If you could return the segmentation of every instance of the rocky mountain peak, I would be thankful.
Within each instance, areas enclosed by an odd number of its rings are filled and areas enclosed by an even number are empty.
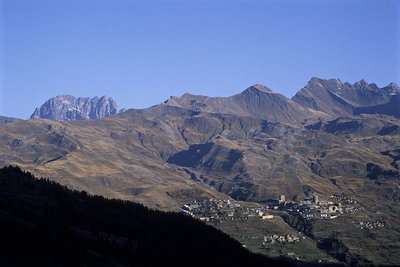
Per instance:
[[[332,88],[333,87],[339,88],[345,85],[346,83],[344,85],[340,79],[324,79],[316,77],[312,77],[305,87],[306,88],[324,87],[328,86]]]
[[[227,97],[211,97],[199,95],[185,94],[180,97],[171,97],[163,103],[166,105],[173,106],[202,112],[226,114],[243,117],[251,117],[275,122],[288,123],[292,125],[299,124],[305,119],[314,117],[313,113],[282,95],[274,92],[270,89],[262,84],[256,84],[249,87],[240,93]]]
[[[357,82],[354,84],[355,86],[364,87],[368,87],[369,84],[366,80],[362,79],[361,80]]]
[[[400,90],[400,88],[395,82],[391,82],[388,86],[389,87],[396,88],[394,89]]]
[[[355,108],[362,107],[366,107],[384,104],[389,102],[391,96],[400,93],[399,88],[394,83],[383,88],[379,88],[375,83],[369,83],[363,79],[353,84],[346,82],[342,83],[339,79],[322,79],[313,77],[304,88],[303,88],[291,99],[302,106],[327,113],[331,115],[340,116],[352,115]]]
[[[77,120],[100,119],[110,115],[114,115],[119,113],[118,107],[115,101],[111,98],[106,96],[89,98],[89,97],[76,97],[69,95],[59,95],[49,99],[40,107],[35,109],[30,118],[39,118],[55,120],[57,121],[62,120]]]
[[[380,91],[380,88],[374,83],[369,84],[368,82],[363,79],[354,84],[353,87],[354,89],[363,90],[373,91],[377,92]]]
[[[257,84],[253,85],[244,90],[243,93],[256,92],[261,92],[272,93],[272,90],[264,85],[260,84]]]
[[[387,92],[387,93],[391,95],[395,95],[400,94],[400,88],[396,83],[392,82],[390,84],[383,88],[381,88]]]
[[[308,86],[317,84],[317,85],[321,83],[322,79],[321,79],[317,77],[312,77],[309,81],[306,86]]]

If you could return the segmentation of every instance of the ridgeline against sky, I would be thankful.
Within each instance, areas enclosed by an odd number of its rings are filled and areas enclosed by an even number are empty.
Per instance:
[[[167,99],[171,94],[180,95],[188,91],[195,94],[218,96],[229,96],[252,84],[261,83],[289,97],[293,96],[311,77],[336,78],[351,82],[364,79],[383,87],[393,81],[400,84],[399,31],[400,3],[396,1],[241,1],[146,1],[45,1],[3,0],[0,7],[0,115],[28,118],[34,108],[53,96],[63,94],[82,96],[106,95],[111,96],[123,107],[147,107]]]

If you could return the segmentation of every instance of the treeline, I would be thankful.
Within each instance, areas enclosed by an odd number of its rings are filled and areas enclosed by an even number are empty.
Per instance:
[[[16,167],[6,167],[0,170],[0,266],[290,266],[285,262],[250,253],[239,243],[220,231],[199,221],[178,213],[168,213],[149,209],[139,204],[128,201],[106,199],[100,196],[92,196],[84,192],[73,191],[48,179],[38,179]]]

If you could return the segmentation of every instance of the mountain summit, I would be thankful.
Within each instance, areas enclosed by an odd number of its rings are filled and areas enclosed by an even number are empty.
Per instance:
[[[80,97],[76,98],[70,95],[59,95],[48,100],[40,107],[35,109],[35,110],[30,119],[37,118],[49,119],[58,121],[65,120],[77,120],[100,119],[112,115],[118,114],[119,112],[116,102],[111,98],[106,96],[89,98],[90,97]]]
[[[289,124],[298,123],[315,116],[310,110],[289,99],[283,95],[274,92],[266,86],[260,84],[256,84],[246,89],[242,92],[228,97],[210,97],[197,95],[185,94],[180,97],[172,97],[163,103],[167,105],[176,106],[193,110],[211,113],[219,113],[245,117],[250,117],[267,120],[273,122],[279,122]]]
[[[251,86],[244,91],[243,93],[247,91],[258,91],[270,93],[273,93],[273,91],[269,88],[264,85],[260,84],[256,84],[252,86]]]

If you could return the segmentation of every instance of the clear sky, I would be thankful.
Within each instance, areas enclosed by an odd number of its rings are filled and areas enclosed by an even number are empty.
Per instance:
[[[180,96],[185,92],[215,96],[227,96],[240,92],[252,84],[261,83],[290,98],[314,76],[324,78],[339,78],[352,83],[362,79],[384,86],[392,82],[400,83],[400,1],[382,0],[303,0],[248,1],[189,0],[185,1],[65,0],[0,0],[0,115],[28,118],[35,108],[51,97],[61,94],[80,96],[108,95],[114,98],[121,108],[144,108],[162,102],[172,95]]]

